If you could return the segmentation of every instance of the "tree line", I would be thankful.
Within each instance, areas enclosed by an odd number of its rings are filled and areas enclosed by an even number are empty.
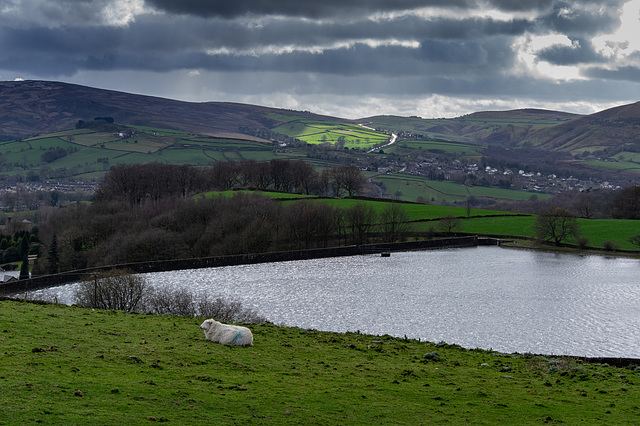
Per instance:
[[[377,241],[397,241],[409,228],[409,217],[401,204],[390,203],[379,213],[369,204],[358,202],[347,208],[338,208],[317,200],[298,200],[292,203],[283,203],[257,193],[249,194],[240,192],[229,196],[219,194],[208,197],[166,198],[155,203],[131,204],[121,200],[104,200],[88,204],[74,204],[61,209],[44,208],[41,213],[43,221],[39,227],[40,240],[45,242],[47,255],[43,262],[38,263],[33,273],[46,274],[97,266],[162,260],[302,249],[366,243],[375,237]]]
[[[133,205],[151,201],[156,202],[164,198],[186,197],[193,194],[214,190],[221,191],[237,188],[245,188],[286,192],[295,192],[313,195],[355,196],[364,189],[366,181],[362,172],[355,165],[344,165],[319,171],[307,162],[276,159],[266,162],[259,162],[252,160],[246,160],[239,162],[216,162],[211,168],[201,168],[188,165],[171,165],[159,163],[151,163],[135,165],[119,165],[114,167],[107,173],[94,198],[97,201],[120,200]]]

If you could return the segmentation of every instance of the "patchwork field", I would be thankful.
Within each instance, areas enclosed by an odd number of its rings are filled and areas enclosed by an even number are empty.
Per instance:
[[[251,159],[259,161],[265,161],[279,157],[271,145],[252,141],[209,137],[184,132],[129,126],[127,132],[133,132],[122,135],[116,132],[94,131],[90,129],[78,129],[16,141],[0,142],[0,170],[6,174],[24,173],[29,171],[42,179],[57,178],[88,180],[99,178],[112,166],[119,164],[130,164],[151,162],[155,161],[174,164],[209,165],[216,161],[222,161]]]
[[[351,124],[330,122],[325,122],[300,119],[296,119],[285,123],[273,129],[276,132],[305,141],[310,144],[318,144],[327,143],[334,144],[339,143],[343,144],[345,148],[370,148],[376,145],[382,144],[388,141],[390,137],[382,133],[364,127]]]

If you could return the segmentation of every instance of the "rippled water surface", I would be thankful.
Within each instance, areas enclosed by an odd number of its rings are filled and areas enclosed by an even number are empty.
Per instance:
[[[404,336],[508,352],[525,352],[587,356],[640,357],[640,261],[633,259],[570,255],[485,247],[464,249],[394,253],[388,258],[372,255],[144,274],[154,286],[187,286],[196,293],[202,292],[236,298],[277,324],[331,331],[360,331],[367,334]],[[60,301],[70,302],[73,286],[67,286],[39,292],[48,297],[56,294]]]

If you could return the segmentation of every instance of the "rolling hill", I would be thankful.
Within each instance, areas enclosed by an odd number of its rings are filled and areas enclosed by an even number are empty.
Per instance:
[[[368,122],[371,126],[391,129],[395,131],[421,135],[425,137],[486,145],[493,145],[510,146],[518,143],[531,133],[541,129],[554,126],[560,123],[570,121],[580,116],[575,114],[553,111],[534,109],[521,109],[506,111],[490,111],[478,112],[452,119],[424,119],[417,117],[378,116],[362,119],[363,122]]]
[[[0,82],[0,140],[29,137],[35,135],[73,129],[80,120],[93,120],[97,117],[110,117],[117,123],[185,131],[210,136],[251,140],[259,140],[259,138],[240,133],[238,128],[273,128],[284,122],[268,117],[280,115],[288,117],[295,116],[307,119],[325,120],[330,118],[305,112],[283,110],[243,104],[219,102],[193,103],[93,88],[65,83],[41,81],[21,81],[19,82]],[[337,118],[330,117],[331,121],[348,121]]]
[[[540,149],[547,150],[557,150],[569,152],[575,154],[587,151],[591,152],[602,151],[611,154],[622,151],[637,152],[640,148],[640,101],[636,103],[617,107],[586,116],[582,116],[560,124],[540,130],[524,138],[522,143],[528,143]]]
[[[368,127],[431,138],[490,146],[535,148],[540,150],[568,152],[572,154],[587,152],[605,152],[610,156],[623,152],[640,152],[640,102],[621,106],[585,116],[556,111],[529,109],[478,112],[453,119],[424,119],[416,117],[377,116],[354,120],[318,115],[313,113],[226,102],[195,103],[113,91],[57,82],[41,81],[21,81],[17,82],[0,82],[0,140],[8,140],[73,129],[80,120],[92,120],[97,117],[108,117],[120,124],[177,130],[221,138],[264,141],[266,136],[246,129],[256,129],[272,131],[294,137],[304,135],[326,123],[362,124]],[[369,135],[357,135],[363,144],[367,138],[374,143],[376,137]],[[338,136],[332,139],[330,133],[326,141],[335,143]],[[306,142],[319,143],[321,137],[317,135],[317,139]],[[347,135],[352,130],[344,129]]]

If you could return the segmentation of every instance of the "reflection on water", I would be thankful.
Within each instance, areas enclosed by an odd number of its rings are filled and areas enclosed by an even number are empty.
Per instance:
[[[191,291],[236,298],[276,324],[340,332],[358,330],[367,334],[403,336],[436,342],[444,341],[470,348],[476,347],[507,352],[524,352],[586,356],[640,357],[640,288],[637,278],[640,272],[640,261],[633,259],[573,255],[502,249],[494,246],[469,249],[394,253],[388,258],[372,255],[144,274],[154,286],[187,286]],[[72,285],[39,292],[42,297],[56,296],[65,303],[71,303]]]

